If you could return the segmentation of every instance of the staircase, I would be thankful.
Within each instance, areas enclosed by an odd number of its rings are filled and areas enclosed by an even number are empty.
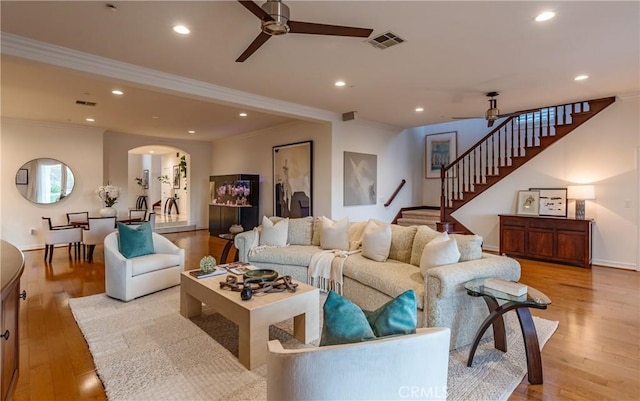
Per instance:
[[[441,198],[440,221],[451,223],[452,230],[470,232],[467,228],[453,218],[451,214],[530,160],[557,141],[565,136],[614,102],[615,96],[524,111],[512,115],[454,161],[441,169]]]
[[[426,225],[435,230],[437,229],[436,224],[440,219],[440,209],[436,208],[423,208],[417,209],[407,208],[400,211],[399,217],[394,222],[399,225],[403,226],[420,225]]]

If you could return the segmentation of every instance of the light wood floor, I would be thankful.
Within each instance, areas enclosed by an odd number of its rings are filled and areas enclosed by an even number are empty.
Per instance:
[[[544,384],[532,386],[523,381],[509,400],[640,400],[640,273],[596,266],[590,270],[572,267],[521,260],[523,271],[521,281],[537,288],[547,294],[553,302],[547,310],[532,310],[533,314],[560,322],[559,327],[542,352]],[[53,264],[45,266],[42,251],[25,252],[25,272],[21,282],[22,288],[27,290],[28,296],[20,311],[20,375],[13,400],[105,400],[103,385],[96,374],[90,352],[68,306],[68,298],[85,296],[104,292],[104,262],[102,248],[97,247],[93,264],[69,260],[66,248],[55,248]],[[207,230],[165,235],[186,250],[186,266],[196,266],[202,255],[211,254],[216,256],[219,246],[210,241]]]

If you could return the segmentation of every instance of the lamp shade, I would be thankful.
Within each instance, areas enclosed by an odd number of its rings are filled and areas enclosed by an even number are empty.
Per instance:
[[[570,199],[582,200],[595,199],[595,191],[593,185],[578,185],[574,186],[567,186],[567,198]]]

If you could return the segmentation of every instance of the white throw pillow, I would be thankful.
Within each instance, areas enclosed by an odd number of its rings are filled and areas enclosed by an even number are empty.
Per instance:
[[[320,245],[322,249],[334,249],[347,250],[349,249],[348,230],[348,218],[346,217],[340,220],[334,221],[323,216],[322,221],[320,240]]]
[[[362,240],[362,255],[367,258],[375,261],[382,262],[386,261],[388,257],[391,245],[391,241],[392,235],[391,226],[388,224],[379,225],[370,220],[367,224],[365,228]]]
[[[423,277],[426,277],[427,270],[433,267],[456,263],[460,260],[460,252],[458,249],[456,241],[454,238],[449,238],[448,234],[445,231],[426,244],[423,250],[420,262],[420,269]]]
[[[264,215],[262,223],[262,232],[260,236],[260,245],[275,246],[283,247],[287,245],[287,241],[289,220],[288,218],[283,219],[274,224],[270,219],[265,216]]]

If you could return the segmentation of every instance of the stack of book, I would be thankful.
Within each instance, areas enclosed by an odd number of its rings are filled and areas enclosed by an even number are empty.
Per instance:
[[[189,274],[198,279],[200,279],[220,275],[228,273],[225,269],[221,268],[217,268],[212,271],[208,272],[207,272],[200,270],[193,270],[189,272]]]

